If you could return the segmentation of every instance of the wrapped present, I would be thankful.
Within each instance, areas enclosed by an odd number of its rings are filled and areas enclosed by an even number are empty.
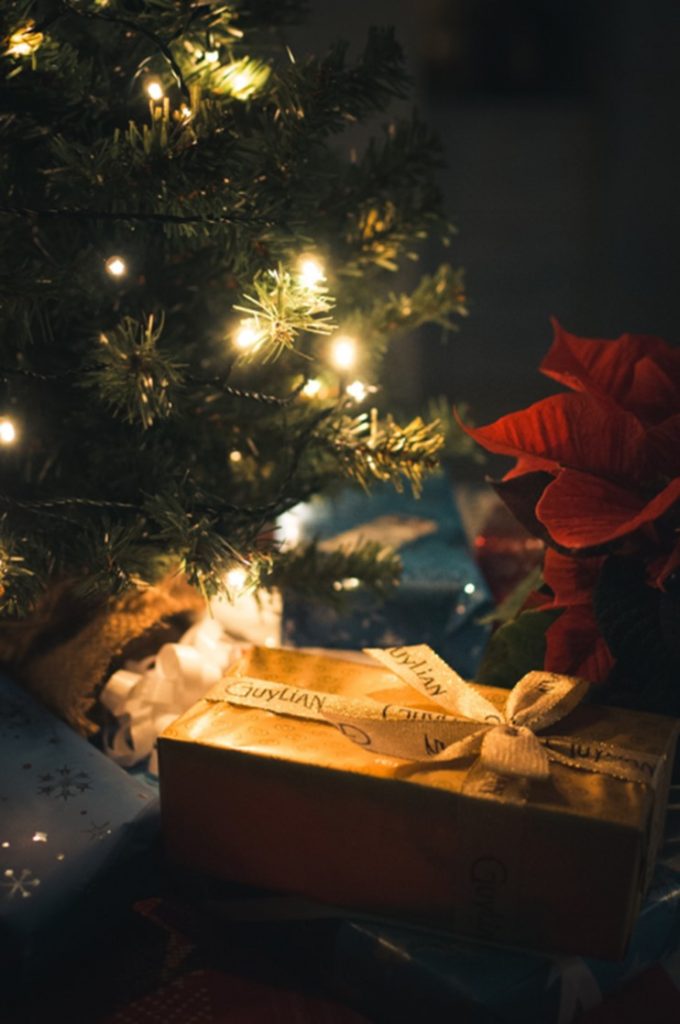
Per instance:
[[[530,673],[511,691],[471,687],[425,646],[371,652],[383,667],[288,651],[253,648],[206,697],[166,730],[159,741],[162,814],[167,852],[174,863],[213,875],[387,918],[407,920],[483,940],[610,957],[623,955],[658,848],[678,723],[666,717],[578,704],[588,684],[548,673]]]
[[[523,1024],[528,1020],[539,1020],[545,1024],[569,1024],[584,1012],[600,1005],[607,996],[625,989],[629,983],[651,969],[659,970],[666,959],[676,957],[680,942],[680,867],[674,847],[679,839],[677,820],[669,814],[666,841],[624,959],[616,962],[569,956],[557,957],[497,949],[448,940],[426,932],[386,926],[376,922],[343,920],[338,930],[334,975],[337,990],[363,1004],[368,994],[381,1006],[386,1019],[418,1009],[424,1018],[441,1013],[490,1024]],[[620,1020],[620,1016],[602,1016],[602,1020]],[[647,1019],[642,1015],[630,1019]]]
[[[289,594],[285,596],[283,619],[283,642],[300,647],[356,649],[368,646],[426,643],[445,659],[456,664],[464,676],[473,677],[488,639],[489,628],[476,620],[491,606],[488,588],[470,552],[450,483],[443,475],[427,480],[419,500],[406,493],[398,494],[390,487],[377,487],[369,494],[357,488],[349,488],[329,499],[318,498],[286,514],[284,531],[293,525],[295,536],[303,540],[317,539],[323,549],[352,548],[362,541],[375,541],[398,550],[404,568],[400,585],[385,602],[379,603],[360,589],[346,591],[343,611]]]
[[[151,861],[150,850],[158,831],[158,800],[154,790],[141,778],[131,777],[8,678],[0,678],[0,972],[15,983],[37,974],[63,955],[76,953],[80,945],[90,942],[111,926],[128,893],[132,894]]]

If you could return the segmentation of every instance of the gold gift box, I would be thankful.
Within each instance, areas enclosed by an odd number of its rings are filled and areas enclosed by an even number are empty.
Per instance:
[[[383,668],[323,655],[255,648],[211,691],[164,732],[159,741],[162,820],[167,853],[172,863],[224,879],[284,892],[358,912],[425,925],[476,939],[613,959],[623,956],[658,851],[678,726],[673,718],[583,705],[559,723],[559,732],[585,749],[591,741],[606,742],[663,758],[656,788],[554,764],[548,781],[531,781],[527,803],[469,796],[462,791],[472,757],[451,767],[421,770],[404,779],[402,759],[374,754],[354,744],[330,724],[231,705],[222,698],[227,684],[240,675],[353,697],[363,697],[441,712]],[[508,691],[479,686],[480,693],[502,708]]]

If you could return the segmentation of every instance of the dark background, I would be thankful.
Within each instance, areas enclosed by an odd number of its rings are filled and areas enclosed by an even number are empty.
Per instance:
[[[449,169],[441,176],[451,216],[459,231],[451,262],[466,266],[471,314],[445,348],[429,331],[396,346],[386,375],[397,400],[417,401],[425,394],[441,393],[470,403],[480,423],[555,390],[535,370],[552,337],[548,317],[554,314],[569,331],[591,337],[615,337],[626,331],[659,335],[674,343],[680,340],[676,297],[680,230],[678,132],[680,91],[680,6],[676,0],[317,0],[310,0],[311,21],[293,40],[300,50],[318,50],[341,37],[360,47],[370,24],[395,24],[415,81],[415,101],[445,142]]]

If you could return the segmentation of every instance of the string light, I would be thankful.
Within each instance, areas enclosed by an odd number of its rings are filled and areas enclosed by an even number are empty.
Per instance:
[[[356,380],[346,387],[346,393],[358,403],[364,402],[369,392],[368,388],[364,383],[359,380]]]
[[[0,443],[8,446],[14,443],[17,437],[17,431],[14,423],[9,417],[0,418]]]
[[[128,269],[126,261],[120,255],[114,255],[105,260],[105,268],[107,273],[114,278],[121,278],[126,274]]]
[[[44,38],[43,32],[35,31],[35,21],[30,21],[22,28],[17,30],[10,35],[8,39],[8,46],[5,52],[8,55],[18,57],[32,56],[38,49],[42,43]]]
[[[320,378],[309,378],[302,389],[302,395],[309,398],[315,397],[320,392],[322,385]]]
[[[307,531],[307,527],[313,515],[310,504],[303,501],[277,518],[277,527],[280,533],[280,545],[282,550],[286,550],[296,546]]]
[[[354,590],[360,587],[361,583],[360,579],[356,577],[347,577],[333,583],[333,589],[337,591],[350,590]]]
[[[239,594],[245,587],[248,577],[247,571],[241,567],[234,567],[227,572],[225,576],[225,582],[228,589],[235,595]]]
[[[270,75],[270,69],[265,63],[245,57],[227,65],[215,69],[212,73],[211,85],[217,92],[227,92],[235,98],[243,101],[248,99],[265,85]]]
[[[232,76],[230,84],[232,92],[235,96],[245,98],[252,88],[251,77],[243,70],[237,72]]]
[[[234,344],[243,351],[256,347],[263,339],[263,335],[256,318],[249,318],[241,321],[234,335]]]
[[[355,339],[347,336],[339,336],[332,342],[330,352],[330,359],[335,368],[342,371],[350,369],[354,366],[357,356],[357,343]]]
[[[320,285],[325,279],[325,272],[323,264],[316,258],[311,256],[304,256],[299,260],[298,269],[299,281],[305,288],[314,289]]]
[[[233,463],[239,463],[243,460],[243,456],[242,452],[237,449],[234,449],[229,452],[229,460]]]
[[[203,58],[206,62],[211,63],[217,63],[219,60],[219,52],[216,50],[209,51],[205,51],[203,54]]]
[[[163,99],[164,95],[165,95],[163,87],[161,83],[158,79],[149,79],[145,85],[145,90],[150,100],[157,102]]]

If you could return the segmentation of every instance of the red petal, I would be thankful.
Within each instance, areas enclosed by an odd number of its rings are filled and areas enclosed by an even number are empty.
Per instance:
[[[516,465],[503,476],[503,480],[507,481],[536,471],[534,459],[530,457],[528,458],[522,457],[517,459]]]
[[[554,541],[564,547],[575,549],[591,547],[617,539],[659,518],[680,499],[680,477],[673,480],[649,502],[642,495],[592,475],[571,470],[563,470],[546,488],[536,507],[537,518],[545,525]]]
[[[579,605],[567,609],[551,624],[546,633],[546,646],[545,669],[549,671],[578,676],[593,683],[604,682],[615,662],[600,632],[592,608],[588,605]]]
[[[604,557],[589,557],[585,556],[569,557],[548,547],[544,555],[543,580],[553,591],[555,607],[586,603],[590,601],[594,587],[597,581]]]
[[[553,318],[554,340],[540,367],[543,373],[578,391],[585,391],[602,397],[607,396],[629,411],[638,411],[638,406],[646,408],[654,392],[650,390],[652,373],[648,365],[636,378],[636,365],[643,360],[655,363],[667,378],[668,386],[674,393],[680,385],[680,350],[674,349],[661,339],[650,336],[625,334],[614,340],[581,338],[569,333]],[[668,408],[659,395],[658,400],[665,404],[658,418],[662,418],[678,406]]]
[[[674,477],[680,475],[680,413],[670,417],[648,430],[646,443],[649,454],[650,463],[658,473],[667,476]]]
[[[539,469],[553,471],[561,467],[569,467],[615,479],[636,479],[645,475],[644,429],[635,417],[593,397],[583,394],[560,394],[542,400],[522,411],[504,416],[492,424],[478,428],[465,428],[468,434],[489,450],[521,459],[521,473]]]
[[[648,423],[657,423],[665,418],[673,415],[680,407],[680,361],[673,376],[664,370],[654,358],[645,357],[637,361],[628,392],[621,399],[622,406],[627,410],[633,412]]]

